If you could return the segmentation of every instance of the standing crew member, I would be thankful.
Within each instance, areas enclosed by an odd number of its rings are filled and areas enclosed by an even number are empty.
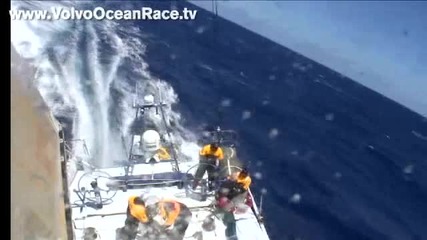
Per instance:
[[[203,176],[207,170],[208,176],[208,185],[209,191],[213,191],[213,185],[217,177],[216,169],[220,168],[220,166],[224,157],[223,151],[216,142],[212,143],[204,146],[200,151],[199,156],[200,158],[198,167],[195,174],[195,179],[193,183],[193,191],[198,186],[199,182],[203,177]]]

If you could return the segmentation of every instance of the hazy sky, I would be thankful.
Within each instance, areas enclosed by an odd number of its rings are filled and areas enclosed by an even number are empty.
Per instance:
[[[218,1],[218,13],[223,17],[275,41],[333,69],[390,98],[427,117],[427,2],[367,1],[256,1]],[[212,5],[211,1],[190,1],[199,6],[211,11]]]

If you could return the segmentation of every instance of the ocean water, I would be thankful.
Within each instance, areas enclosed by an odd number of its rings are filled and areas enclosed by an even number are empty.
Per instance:
[[[78,22],[71,24],[68,33],[75,42],[75,46],[63,49],[55,47],[68,41],[58,39],[49,42],[50,51],[64,50],[65,54],[54,62],[70,82],[81,80],[84,91],[68,97],[82,100],[73,107],[79,116],[87,116],[96,125],[102,124],[103,129],[118,128],[108,134],[96,132],[92,136],[115,136],[127,126],[124,122],[129,122],[125,102],[130,100],[132,86],[138,81],[153,81],[159,78],[167,84],[165,89],[174,93],[174,111],[179,113],[180,126],[196,134],[205,128],[220,125],[226,129],[235,129],[239,134],[239,156],[252,173],[255,194],[259,196],[261,191],[266,191],[263,209],[266,225],[272,240],[296,239],[313,240],[380,240],[384,239],[413,240],[427,239],[427,119],[333,71],[294,52],[230,22],[217,18],[211,14],[187,2],[97,1],[79,3],[90,5],[103,5],[111,9],[127,9],[148,6],[158,9],[183,8],[199,9],[196,21],[116,21],[117,31],[110,32],[111,28]],[[70,56],[84,59],[79,73],[71,79],[67,78],[67,68],[76,65]],[[62,111],[60,117],[72,123],[74,117]],[[94,113],[89,110],[80,111],[79,106],[99,107]],[[87,133],[91,126],[72,132],[76,135]],[[94,86],[105,79],[109,82],[100,90]],[[102,99],[95,96],[96,90],[107,94]],[[111,142],[107,141],[96,144],[99,148]],[[123,54],[124,46],[131,46],[131,50]],[[106,150],[98,156],[109,156]],[[65,110],[61,104],[57,109]]]
[[[212,14],[200,10],[195,22],[137,22],[146,36],[143,41],[147,46],[146,58],[151,74],[167,80],[173,87],[180,98],[179,107],[188,125],[196,130],[200,126],[220,124],[225,128],[237,129],[240,136],[240,155],[255,175],[254,187],[258,192],[266,188],[264,211],[267,227],[272,239],[358,239],[424,239],[427,235],[427,140],[422,137],[427,135],[427,119],[420,116],[347,78],[300,55],[229,22],[219,19],[214,20]],[[154,4],[158,8],[169,8],[170,4]]]

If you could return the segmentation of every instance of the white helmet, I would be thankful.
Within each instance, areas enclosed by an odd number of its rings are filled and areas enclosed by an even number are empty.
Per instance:
[[[142,145],[145,151],[152,152],[153,152],[157,151],[160,147],[160,135],[157,131],[153,130],[148,130],[144,132],[142,136]]]
[[[150,94],[145,96],[144,95],[143,101],[144,99],[144,104],[149,105],[154,104],[154,96]]]

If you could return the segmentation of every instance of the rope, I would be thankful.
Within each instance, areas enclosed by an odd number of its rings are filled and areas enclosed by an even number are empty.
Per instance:
[[[125,215],[128,213],[126,212],[115,212],[111,213],[107,213],[93,214],[88,214],[85,216],[76,218],[73,220],[85,220],[86,218],[95,217],[103,217],[112,216],[121,215]],[[199,211],[205,210],[209,211],[213,208],[210,206],[200,206],[196,207],[187,207],[191,210],[194,211],[201,210]]]
[[[231,175],[231,170],[230,159],[234,156],[234,152],[235,152],[233,148],[230,148],[231,153],[229,157],[227,159],[227,165],[228,171],[228,175]]]

